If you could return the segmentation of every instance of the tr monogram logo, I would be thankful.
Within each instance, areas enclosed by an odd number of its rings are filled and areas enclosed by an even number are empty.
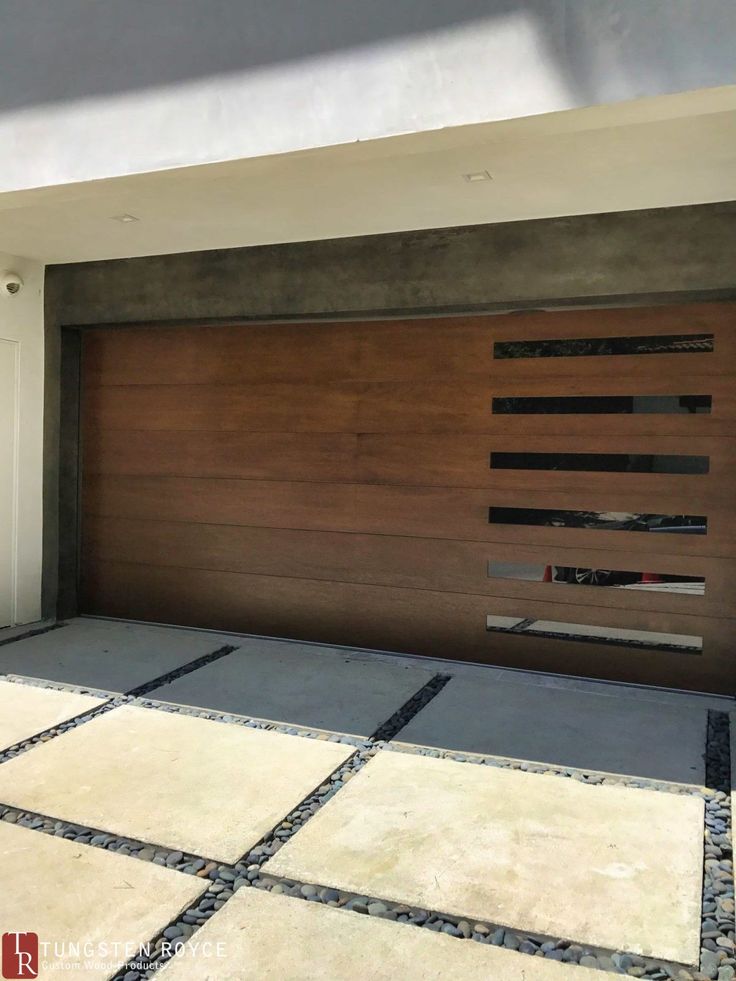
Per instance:
[[[38,974],[38,955],[39,943],[37,934],[32,932],[12,933],[2,934],[2,978],[14,981],[22,979],[36,978]]]

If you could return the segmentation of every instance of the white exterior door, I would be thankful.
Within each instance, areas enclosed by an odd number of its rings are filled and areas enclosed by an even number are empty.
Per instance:
[[[0,628],[14,623],[15,589],[15,521],[17,380],[17,342],[0,339]]]

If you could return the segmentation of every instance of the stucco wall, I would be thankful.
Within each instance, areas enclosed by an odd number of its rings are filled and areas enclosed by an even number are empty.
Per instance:
[[[397,134],[522,116],[736,83],[736,7],[731,0],[461,0],[433,4],[423,0],[269,0],[147,0],[140,2],[113,0],[9,0],[4,4],[0,48],[4,84],[0,90],[0,192],[371,139]]]
[[[44,373],[43,267],[39,264],[0,253],[0,272],[11,270],[20,274],[25,282],[22,291],[14,296],[0,294],[0,382],[3,386],[0,398],[0,625],[28,623],[40,619],[41,607]]]

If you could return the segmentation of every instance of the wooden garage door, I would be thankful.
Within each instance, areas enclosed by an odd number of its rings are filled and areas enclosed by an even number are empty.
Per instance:
[[[96,329],[84,333],[82,598],[85,612],[435,655],[565,673],[715,691],[733,689],[736,612],[736,436],[736,313],[731,303],[690,306],[581,311],[385,322]]]

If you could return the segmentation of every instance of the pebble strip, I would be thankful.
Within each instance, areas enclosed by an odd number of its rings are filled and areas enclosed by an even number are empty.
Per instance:
[[[729,713],[710,710],[708,714],[708,722],[706,762],[706,786],[721,791],[729,793],[731,789],[731,775]]]
[[[125,692],[128,696],[135,697],[142,696],[159,687],[171,682],[219,659],[237,650],[237,646],[226,645],[210,653],[201,656],[181,666]]]
[[[431,678],[421,689],[412,696],[382,725],[376,730],[370,738],[374,741],[387,741],[392,739],[440,692],[451,679],[451,675],[438,673]]]
[[[736,977],[736,967],[734,921],[734,887],[732,837],[730,740],[729,735],[729,715],[722,712],[710,711],[708,718],[708,737],[706,759],[706,778],[709,794],[705,799],[706,807],[704,841],[704,871],[701,938],[700,974],[693,977],[731,981]]]

